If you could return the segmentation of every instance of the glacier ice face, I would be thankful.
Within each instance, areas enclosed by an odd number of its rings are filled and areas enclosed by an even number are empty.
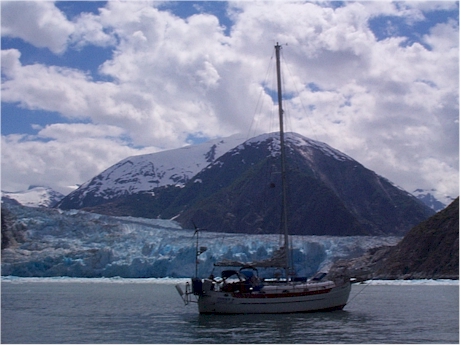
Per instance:
[[[193,230],[181,229],[175,221],[126,217],[113,217],[73,210],[43,209],[4,205],[14,216],[9,223],[9,227],[25,229],[24,241],[2,250],[2,275],[10,275],[28,277],[49,277],[58,276],[81,277],[123,277],[127,278],[168,277],[189,277],[195,275],[195,249],[196,240]],[[298,276],[309,276],[322,269],[327,268],[337,259],[354,257],[362,254],[368,249],[383,245],[394,245],[402,238],[398,237],[341,237],[319,236],[294,236],[292,240],[293,246],[293,260]],[[224,258],[242,261],[260,260],[270,255],[278,247],[280,235],[254,235],[199,232],[199,246],[207,246],[207,251],[199,255],[198,276],[208,276],[213,269],[213,263]],[[262,275],[271,275],[270,270],[266,270]],[[220,275],[220,269],[216,268],[215,275]]]

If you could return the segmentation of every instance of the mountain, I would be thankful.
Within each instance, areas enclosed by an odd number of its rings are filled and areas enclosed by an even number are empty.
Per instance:
[[[279,233],[281,204],[280,144],[278,134],[266,134],[248,140],[218,155],[202,164],[207,151],[195,156],[200,158],[200,168],[183,178],[180,186],[169,184],[139,188],[135,184],[129,185],[126,179],[119,179],[122,175],[138,179],[155,171],[146,169],[141,172],[135,164],[132,171],[125,168],[127,163],[113,166],[65,198],[57,207],[64,209],[77,208],[104,214],[170,219],[174,219],[185,227],[192,227],[193,223],[212,232],[267,233]],[[294,133],[286,133],[289,192],[289,229],[292,234],[331,235],[337,236],[356,235],[403,235],[413,226],[432,215],[433,211],[413,196],[363,166],[348,156],[322,142],[315,141]],[[170,156],[177,157],[178,151],[172,150],[157,160],[157,153],[149,157],[157,168]],[[210,148],[210,144],[203,144],[201,149]],[[125,162],[133,162],[134,158],[128,158]]]
[[[36,207],[53,207],[65,197],[64,195],[48,187],[31,185],[28,190],[15,192],[10,192],[2,191],[2,200],[16,201],[20,204],[25,206]]]
[[[235,135],[222,139],[218,139],[197,145],[186,146],[179,149],[169,150],[152,154],[141,155],[129,157],[110,167],[65,197],[56,207],[63,209],[77,209],[101,205],[118,198],[149,192],[167,186],[181,187],[201,170],[227,151],[241,143],[245,139],[240,135]]]
[[[435,189],[428,190],[420,189],[415,189],[417,190],[413,191],[413,195],[415,196],[428,206],[434,210],[438,212],[445,208],[448,204],[450,204],[453,200],[454,199],[449,196],[445,196],[444,201],[445,202],[443,202],[439,200],[433,195],[436,191]]]
[[[1,209],[1,231],[2,235],[1,270],[3,276],[10,275],[24,277],[51,277],[56,276],[79,277],[176,277],[187,278],[194,274],[196,253],[194,231],[183,229],[175,221],[126,217],[115,217],[75,210],[65,211],[47,208],[35,208],[9,204],[3,204]],[[361,255],[371,248],[382,245],[394,245],[402,238],[398,237],[361,237],[293,236],[293,263],[300,276],[310,276],[338,259]],[[204,277],[209,275],[216,260],[226,258],[252,261],[270,256],[279,247],[279,235],[261,235],[219,234],[209,232],[200,232],[200,246],[205,246],[209,249],[200,256],[199,276]],[[261,268],[260,275],[266,275]]]
[[[448,207],[411,229],[397,245],[380,247],[369,250],[366,254],[358,258],[340,263],[337,265],[349,267],[353,271],[369,278],[386,279],[459,279],[459,196]]]

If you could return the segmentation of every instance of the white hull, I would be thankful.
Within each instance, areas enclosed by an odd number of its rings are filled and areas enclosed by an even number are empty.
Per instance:
[[[341,310],[346,305],[351,289],[351,284],[347,282],[340,286],[333,285],[322,289],[318,285],[309,290],[308,286],[315,286],[310,284],[299,285],[294,289],[289,290],[282,289],[269,291],[253,292],[246,293],[217,291],[206,289],[198,298],[198,304],[199,312],[203,314],[262,314],[285,313]]]

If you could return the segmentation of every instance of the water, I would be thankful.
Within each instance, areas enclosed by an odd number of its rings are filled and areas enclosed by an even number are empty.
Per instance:
[[[136,280],[82,279],[32,279],[2,278],[2,343],[221,343],[459,343],[459,282],[439,282],[423,281],[411,284],[374,282],[370,285],[353,285],[350,302],[343,311],[323,313],[272,315],[202,316],[198,314],[196,305],[184,306],[174,287],[178,280],[140,279]]]

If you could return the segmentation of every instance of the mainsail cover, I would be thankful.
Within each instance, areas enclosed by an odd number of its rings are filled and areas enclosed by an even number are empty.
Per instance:
[[[215,266],[238,267],[249,266],[265,268],[271,267],[282,268],[286,267],[286,259],[287,257],[285,248],[282,247],[277,250],[274,250],[272,257],[264,260],[251,262],[243,262],[232,260],[227,260],[225,259],[221,261],[214,264]]]

